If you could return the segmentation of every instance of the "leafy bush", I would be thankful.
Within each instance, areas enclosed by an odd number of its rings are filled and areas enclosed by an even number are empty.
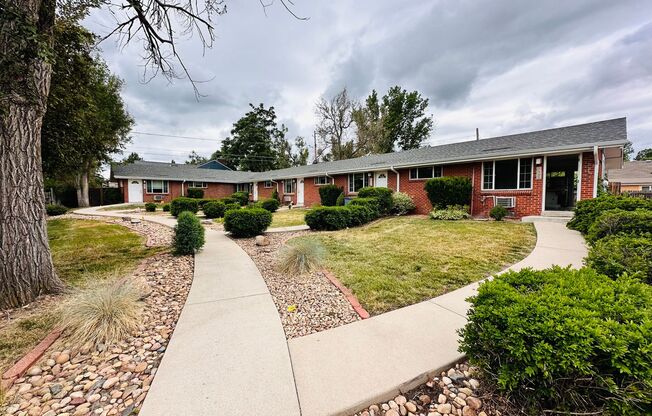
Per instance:
[[[272,199],[276,199],[280,204],[280,198],[277,190],[275,188],[272,192],[271,197]]]
[[[241,191],[242,192],[237,192],[233,193],[230,197],[231,198],[238,202],[241,206],[245,206],[248,205],[249,201],[249,194],[250,193]]]
[[[187,195],[189,198],[198,199],[202,199],[204,196],[204,190],[199,188],[188,188],[187,191]]]
[[[373,211],[367,206],[359,205],[350,205],[346,207],[350,212],[349,215],[349,219],[348,226],[353,227],[362,225],[374,220],[376,218]]]
[[[328,185],[320,186],[319,191],[321,203],[322,206],[336,206],[337,200],[339,195],[343,193],[343,189],[333,184]]]
[[[56,204],[48,204],[46,207],[46,212],[48,216],[56,216],[65,214],[68,210],[65,206]]]
[[[337,230],[347,228],[351,221],[351,211],[348,207],[330,206],[323,207],[314,207],[305,214],[305,222],[312,230]]]
[[[652,287],[626,276],[613,280],[588,268],[576,270],[556,267],[541,271],[525,270],[507,273],[481,284],[477,295],[469,299],[472,307],[468,314],[468,323],[460,332],[462,339],[460,350],[505,392],[520,404],[530,409],[530,414],[543,414],[543,408],[562,414],[569,410],[577,412],[611,409],[617,414],[650,414],[652,408]]]
[[[229,203],[225,204],[225,213],[231,210],[239,210],[241,209],[241,205],[239,203],[235,202],[236,203]]]
[[[374,219],[379,217],[381,212],[380,201],[376,198],[366,198],[358,197],[351,200],[347,206],[364,206],[370,209],[373,215]]]
[[[414,210],[416,206],[412,199],[408,194],[399,192],[392,193],[393,203],[393,207],[392,212],[396,215],[405,215]]]
[[[441,209],[453,205],[470,205],[472,192],[472,184],[470,179],[466,177],[442,177],[426,180],[424,188],[434,209]]]
[[[345,204],[345,199],[344,192],[341,192],[337,198],[335,206],[344,206]]]
[[[262,208],[272,213],[277,211],[280,205],[279,201],[273,198],[268,198],[270,199],[264,199],[258,202],[260,208]]]
[[[507,209],[504,207],[499,205],[495,205],[491,210],[490,209],[489,216],[497,221],[502,221],[502,220],[508,213]]]
[[[322,262],[325,250],[319,241],[312,239],[299,239],[283,247],[280,252],[277,266],[277,270],[282,273],[292,275],[299,275],[316,270],[321,267]]]
[[[169,212],[170,210],[170,203],[164,203],[162,206],[162,210],[165,212]]]
[[[616,196],[605,194],[593,199],[584,200],[578,201],[575,209],[573,218],[568,222],[567,226],[580,232],[586,234],[597,217],[607,210],[618,209],[628,211],[632,211],[638,209],[643,209],[652,210],[652,199],[648,199],[635,197],[631,197],[626,195]]]
[[[170,204],[170,214],[176,217],[182,212],[185,211],[189,211],[193,213],[198,213],[199,207],[197,199],[195,199],[184,197],[179,197],[172,200]]]
[[[220,201],[213,201],[205,204],[203,208],[203,211],[206,217],[210,219],[217,218],[221,218],[225,215],[226,207],[224,203]]]
[[[230,197],[225,197],[219,200],[221,201],[226,205],[235,203],[239,205],[237,206],[241,206],[240,201],[239,199]]]
[[[66,331],[66,336],[79,346],[86,343],[101,344],[111,344],[123,340],[129,335],[137,331],[141,320],[142,305],[139,300],[144,292],[142,282],[121,279],[100,285],[91,289],[85,290],[71,297],[61,308],[62,324]]]
[[[155,212],[157,207],[157,204],[152,202],[149,202],[145,204],[145,210],[148,212]]]
[[[203,246],[205,242],[205,231],[199,220],[194,213],[187,211],[183,211],[178,215],[178,219],[174,229],[173,244],[175,254],[184,255],[189,254],[193,254]]]
[[[224,220],[224,229],[230,232],[235,237],[252,237],[263,233],[268,228],[272,221],[272,214],[267,210],[260,208],[250,208],[246,209],[229,210],[225,213]]]
[[[203,198],[198,201],[199,208],[203,210],[205,204],[212,202],[220,201],[220,200],[212,198]]]
[[[632,275],[638,273],[637,277],[644,279],[648,284],[652,284],[652,239],[647,237],[618,235],[619,236],[609,236],[596,242],[590,249],[588,255],[585,260],[586,265],[593,268],[598,272],[606,275],[614,279],[625,273]]]
[[[590,227],[587,236],[587,241],[594,242],[609,235],[622,234],[638,235],[652,233],[652,210],[638,209],[634,211],[626,211],[618,209],[613,209],[598,216]]]
[[[378,203],[378,209],[380,215],[386,215],[390,213],[393,207],[393,200],[392,196],[393,192],[391,189],[382,187],[365,187],[360,189],[358,193],[358,198],[373,198],[377,199]]]
[[[460,220],[472,218],[468,211],[468,207],[450,206],[444,209],[435,209],[430,212],[430,217],[435,220]]]

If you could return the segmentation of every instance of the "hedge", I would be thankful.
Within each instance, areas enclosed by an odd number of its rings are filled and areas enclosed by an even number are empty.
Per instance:
[[[370,209],[373,214],[374,219],[380,217],[381,213],[380,201],[376,198],[364,198],[358,197],[353,199],[349,202],[348,206],[364,206]]]
[[[205,231],[199,220],[194,213],[187,211],[183,211],[178,215],[178,219],[174,229],[173,244],[175,254],[183,255],[192,254],[204,246],[205,241]]]
[[[157,204],[152,202],[147,202],[145,205],[145,210],[148,212],[155,212],[157,207]]]
[[[225,203],[225,214],[227,211],[234,210],[239,210],[243,207],[238,203],[237,202],[233,203]]]
[[[652,233],[652,210],[638,209],[634,211],[626,211],[618,209],[614,209],[605,212],[596,218],[590,227],[586,237],[589,242],[594,242],[609,235],[621,234],[638,235]]]
[[[198,201],[199,200],[185,197],[179,197],[172,200],[170,204],[170,214],[176,217],[182,212],[185,211],[189,211],[196,214],[199,209]]]
[[[391,189],[382,187],[364,187],[359,190],[358,194],[358,198],[376,198],[378,202],[379,215],[386,215],[390,213],[392,209],[394,204],[392,196],[393,192]]]
[[[199,188],[188,188],[187,192],[187,196],[190,198],[197,199],[202,199],[204,196],[204,190]]]
[[[346,206],[326,206],[313,208],[305,214],[305,223],[313,230],[325,230],[332,231],[347,228],[351,223],[351,210]]]
[[[592,268],[598,272],[606,275],[614,279],[625,273],[639,277],[644,280],[649,284],[652,284],[652,238],[646,237],[617,235],[619,236],[609,236],[596,242],[590,249],[588,255],[585,260],[586,265]]]
[[[241,191],[242,192],[236,192],[232,194],[231,194],[230,198],[231,198],[237,201],[241,206],[245,206],[248,205],[249,201],[249,194],[250,193]]]
[[[353,227],[363,225],[375,219],[374,213],[368,206],[353,205],[345,207],[349,210],[348,227]]]
[[[451,205],[470,205],[472,192],[472,184],[470,179],[466,177],[442,177],[426,180],[424,188],[434,209],[440,209],[445,208]]]
[[[597,217],[607,210],[618,209],[628,211],[632,211],[638,209],[645,209],[652,210],[652,199],[641,198],[624,195],[616,196],[605,194],[596,198],[578,201],[574,211],[574,217],[568,222],[567,226],[580,232],[586,234]]]
[[[46,212],[48,216],[56,216],[65,214],[68,210],[65,206],[57,204],[49,204],[47,205],[46,206]]]
[[[220,201],[224,203],[226,205],[236,203],[240,206],[241,206],[240,201],[239,199],[230,197],[225,197],[220,199]]]
[[[226,210],[226,206],[223,202],[219,201],[213,201],[206,203],[203,207],[203,211],[205,216],[210,219],[218,218],[222,218],[224,215]]]
[[[264,199],[257,202],[257,206],[266,210],[273,213],[277,211],[280,205],[280,203],[277,199],[271,198],[267,199]]]
[[[205,199],[200,199],[198,202],[199,208],[202,209],[204,208],[205,204],[212,202],[220,201],[222,200],[211,198],[203,198]]]
[[[343,193],[343,188],[337,186],[333,184],[328,185],[319,186],[319,191],[321,203],[322,206],[336,206],[339,195]]]
[[[562,414],[569,410],[579,414],[608,408],[615,414],[650,414],[652,410],[652,287],[632,278],[624,277],[613,280],[588,268],[577,270],[555,267],[541,271],[525,270],[503,274],[480,285],[477,295],[469,299],[472,305],[468,315],[468,323],[460,332],[462,339],[460,349],[492,381],[515,402],[529,410],[529,414],[543,414],[543,409]]]
[[[225,213],[224,220],[224,229],[229,232],[235,237],[252,237],[263,233],[268,228],[272,221],[272,214],[267,210],[260,208],[249,208],[245,209],[230,210]]]

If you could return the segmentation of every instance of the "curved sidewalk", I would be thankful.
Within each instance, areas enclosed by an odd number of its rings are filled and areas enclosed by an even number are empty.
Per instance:
[[[299,406],[286,339],[278,313],[266,285],[253,261],[240,247],[221,232],[206,229],[206,245],[196,256],[193,283],[180,317],[139,415],[144,416],[255,415],[300,415]],[[77,214],[140,218],[173,227],[175,221],[169,218],[143,215],[126,214],[89,208],[76,211]]]
[[[389,399],[426,381],[428,375],[432,375],[448,368],[464,356],[457,351],[458,339],[457,330],[464,327],[469,304],[464,300],[475,293],[479,283],[475,283],[436,298],[343,326],[288,341],[302,413],[307,416],[348,415],[368,405]],[[506,270],[517,270],[527,267],[541,269],[555,265],[581,267],[587,250],[583,239],[579,233],[567,229],[563,223],[536,222],[537,240],[534,250],[524,259]]]

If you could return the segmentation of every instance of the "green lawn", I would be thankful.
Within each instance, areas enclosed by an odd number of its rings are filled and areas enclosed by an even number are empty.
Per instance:
[[[343,284],[351,289],[365,308],[372,314],[377,314],[432,298],[488,276],[525,257],[533,249],[536,239],[534,228],[531,224],[487,221],[434,221],[428,218],[411,216],[389,218],[361,227],[333,232],[324,232],[300,238],[316,238],[324,244],[327,254],[325,261],[328,269],[336,274]]]
[[[118,206],[111,206],[100,208],[100,210],[105,211],[121,211],[134,210],[138,208],[140,208],[144,209],[145,204],[143,203],[132,203],[134,204],[130,204]]]
[[[298,208],[294,208],[289,210],[281,210],[273,213],[273,220],[270,228],[284,227],[301,225],[305,225],[304,217],[307,210]]]
[[[162,250],[158,248],[146,248],[142,236],[122,226],[91,220],[56,219],[48,221],[48,235],[55,267],[60,277],[68,287],[89,287],[105,278],[112,277],[116,274],[125,273],[136,265],[142,259]],[[61,299],[57,299],[30,309],[24,309],[14,321],[0,321],[0,374],[4,371],[26,352],[41,341],[57,322],[55,310]]]

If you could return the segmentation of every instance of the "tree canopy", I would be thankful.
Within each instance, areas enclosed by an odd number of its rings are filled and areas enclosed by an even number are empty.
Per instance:
[[[645,148],[647,149],[643,149],[638,152],[635,158],[635,160],[639,161],[646,160],[652,160],[652,148]]]

